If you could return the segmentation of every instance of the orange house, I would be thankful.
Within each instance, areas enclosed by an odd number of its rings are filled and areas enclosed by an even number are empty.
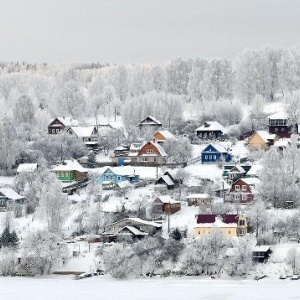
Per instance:
[[[165,164],[167,156],[168,156],[161,146],[158,143],[149,141],[144,144],[141,148],[137,156],[137,162],[145,164],[160,165]]]
[[[154,141],[160,144],[164,143],[167,139],[176,139],[174,135],[170,132],[167,130],[162,130],[160,131],[156,131],[153,135],[153,137]]]
[[[254,149],[261,149],[266,150],[271,146],[275,144],[273,143],[279,140],[279,137],[275,134],[270,134],[266,131],[257,131],[249,138],[248,143],[249,148]]]

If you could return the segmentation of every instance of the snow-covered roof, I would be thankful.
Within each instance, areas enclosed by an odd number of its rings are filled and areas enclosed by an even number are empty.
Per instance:
[[[24,199],[24,196],[19,195],[19,194],[12,189],[10,188],[0,188],[0,193],[2,194],[7,198],[11,200],[17,200]]]
[[[176,203],[180,203],[177,201],[176,202],[173,198],[172,199],[170,195],[161,195],[157,197],[162,203],[174,203],[172,204]]]
[[[103,170],[102,174],[108,170],[111,170],[114,174],[122,176],[126,176],[135,175],[135,168],[131,166],[120,166],[118,167],[107,167],[104,169]]]
[[[286,112],[282,111],[280,112],[278,112],[268,116],[267,118],[270,119],[288,119],[288,114],[287,116]]]
[[[176,139],[176,138],[172,133],[167,130],[160,130],[162,131],[158,131],[155,133],[159,133],[164,137],[166,138],[164,139]]]
[[[206,148],[210,146],[210,145],[218,151],[218,152],[222,153],[226,153],[229,151],[225,150],[225,149],[224,147],[218,144],[210,144],[204,148],[202,152],[207,152],[205,151],[206,149]]]
[[[271,134],[266,131],[262,131],[263,130],[259,131],[256,131],[256,132],[263,140],[263,141],[267,143],[268,142],[271,140],[274,140],[276,136],[276,134]]]
[[[17,169],[17,173],[28,172],[33,172],[37,170],[38,164],[36,163],[22,163],[24,164],[20,164]]]
[[[76,160],[64,160],[63,163],[53,168],[52,171],[72,171],[87,172],[87,170],[80,165]]]
[[[73,126],[79,126],[79,124],[78,120],[74,120],[72,117],[68,117],[64,116],[62,117],[58,117],[52,120],[51,123],[56,119],[57,119],[66,126],[70,127]]]
[[[116,184],[119,188],[124,189],[122,188],[132,187],[133,186],[132,183],[131,183],[127,180],[125,180]]]
[[[220,122],[214,121],[208,121],[203,124],[203,125],[196,129],[196,132],[209,131],[222,131],[224,133],[228,132],[227,131],[224,126],[219,123]]]
[[[94,132],[95,128],[94,126],[90,126],[84,127],[82,126],[74,127],[72,125],[71,129],[77,137],[82,138],[87,137],[91,137],[93,134],[93,130]]]
[[[145,236],[149,234],[144,232],[143,232],[132,226],[128,226],[130,225],[126,226],[119,230],[120,231],[116,234],[120,234],[121,233],[122,235],[121,231],[124,231],[122,230],[127,229],[135,235],[141,235]]]
[[[207,199],[212,197],[208,194],[206,193],[201,193],[199,194],[191,194],[185,197],[187,199]]]
[[[170,186],[173,185],[174,185],[174,183],[171,178],[167,175],[163,175],[161,178],[163,179],[166,184]]]
[[[287,147],[289,145],[290,141],[290,139],[281,139],[279,140],[274,142],[274,146],[277,147]]]
[[[147,117],[140,122],[139,125],[162,125],[162,123],[158,120],[152,116],[149,116]],[[150,119],[150,121],[147,121],[146,123],[146,119]]]
[[[241,166],[237,165],[235,166],[228,172],[233,173],[245,173],[246,172],[244,168]],[[233,170],[236,169],[238,170]]]
[[[260,246],[255,246],[253,249],[254,252],[266,252],[272,247],[268,245],[262,245]]]
[[[146,225],[152,226],[154,227],[161,228],[162,226],[162,225],[152,221],[149,221],[143,220],[139,218],[128,218],[128,219],[133,221],[139,223]]]
[[[158,143],[151,141],[147,142],[146,142],[142,145],[141,150],[147,143],[151,143],[155,148],[156,146],[156,148],[161,156],[164,157],[168,156],[166,152],[164,150]],[[147,154],[141,154],[141,156],[153,156],[154,154],[155,153],[151,153]]]

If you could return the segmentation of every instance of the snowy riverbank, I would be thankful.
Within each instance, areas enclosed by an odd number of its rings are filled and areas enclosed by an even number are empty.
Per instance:
[[[113,300],[117,299],[128,300],[140,299],[144,300],[163,299],[181,300],[188,299],[220,299],[224,300],[229,299],[241,299],[245,300],[260,299],[299,299],[300,291],[300,281],[273,279],[268,278],[258,281],[252,279],[242,280],[202,279],[196,277],[152,279],[116,280],[103,276],[88,278],[81,280],[75,280],[70,276],[48,276],[50,277],[30,278],[0,278],[0,299],[3,300],[47,300],[70,299],[75,300],[90,299]]]

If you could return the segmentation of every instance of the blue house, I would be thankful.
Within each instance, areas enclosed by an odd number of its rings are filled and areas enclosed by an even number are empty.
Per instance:
[[[120,167],[107,167],[102,174],[102,175],[97,177],[95,181],[102,185],[102,189],[110,189],[114,188],[116,184],[121,183],[119,182],[127,181],[131,183],[138,183],[139,181],[139,175],[135,174],[135,171],[133,167],[129,166],[124,166]]]
[[[215,145],[209,144],[201,153],[201,161],[203,164],[206,163],[215,163],[222,160],[226,162],[227,162],[231,161],[232,157],[223,147],[219,145]]]

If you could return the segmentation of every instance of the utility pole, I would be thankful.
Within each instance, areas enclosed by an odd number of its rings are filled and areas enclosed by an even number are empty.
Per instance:
[[[168,215],[168,233],[170,233],[170,209],[171,205],[170,204],[170,200],[169,202]]]
[[[63,152],[62,143],[61,145],[61,152],[60,150],[61,154],[61,164],[63,161]]]

